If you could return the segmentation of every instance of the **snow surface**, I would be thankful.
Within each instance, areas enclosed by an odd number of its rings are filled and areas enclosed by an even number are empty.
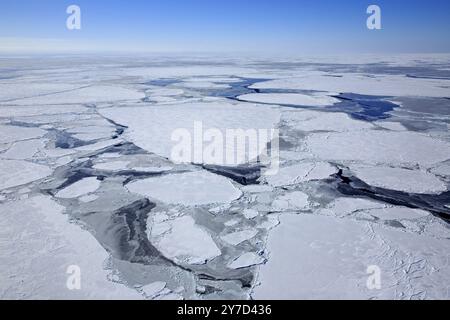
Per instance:
[[[321,180],[325,179],[334,174],[337,173],[337,168],[325,162],[309,162],[307,163],[303,163],[287,167],[280,168],[275,175],[269,175],[265,177],[265,178],[270,185],[276,187],[298,184],[301,183],[314,180]]]
[[[110,102],[114,101],[133,100],[143,99],[145,97],[144,93],[135,90],[114,86],[95,85],[93,86],[85,87],[60,93],[55,93],[42,96],[38,96],[30,98],[26,98],[14,101],[14,104],[23,105],[37,105],[60,104],[69,104],[92,103]]]
[[[239,96],[238,99],[240,100],[259,103],[278,104],[288,105],[311,106],[325,106],[332,105],[339,102],[338,99],[323,95],[312,95],[289,93],[258,93],[254,94],[247,94]]]
[[[129,167],[127,166],[131,163],[128,161],[112,161],[110,162],[100,163],[93,166],[94,169],[103,170],[114,171],[121,170],[125,170]]]
[[[262,264],[266,261],[264,258],[257,254],[252,252],[247,252],[237,258],[227,265],[228,268],[235,269],[245,268],[248,267]]]
[[[27,184],[34,181],[42,179],[50,175],[52,171],[49,167],[42,165],[37,164],[26,161],[16,160],[0,160],[0,190]]]
[[[352,172],[360,179],[366,183],[373,186],[387,189],[401,191],[409,193],[426,194],[439,194],[448,190],[445,183],[432,174],[423,171],[415,170],[409,170],[400,168],[386,167],[379,166],[375,167],[351,166]]]
[[[59,198],[65,198],[67,199],[80,197],[96,191],[100,187],[101,183],[96,177],[88,177],[90,178],[85,178],[78,181],[72,184],[58,192],[55,196]]]
[[[275,200],[272,204],[272,208],[277,211],[283,211],[302,210],[308,208],[309,204],[308,195],[303,192],[297,191],[299,192],[293,192],[279,197],[275,199]]]
[[[30,199],[0,204],[0,249],[2,253],[0,260],[0,297],[4,299],[136,299],[142,298],[136,291],[121,284],[108,281],[110,271],[105,270],[105,261],[110,257],[106,251],[89,232],[69,222],[67,216],[63,214],[64,208],[46,196],[37,196]],[[81,290],[69,290],[66,285],[70,274],[67,274],[68,267],[74,265],[79,266],[81,273]]]
[[[236,246],[242,243],[243,242],[251,239],[257,235],[258,231],[250,229],[245,229],[247,230],[238,231],[228,234],[221,236],[221,239],[231,245]]]
[[[171,232],[165,234],[157,244],[158,249],[167,257],[171,259],[175,259],[190,264],[202,264],[209,260],[213,259],[221,254],[221,252],[209,234],[198,226],[197,226],[192,218],[188,216],[185,216],[169,222],[171,226]]]
[[[26,140],[34,138],[39,138],[46,134],[46,131],[42,130],[38,128],[27,128],[14,126],[0,125],[0,144],[6,143],[10,143],[22,140]]]
[[[352,119],[347,114],[341,113],[334,113],[311,111],[291,111],[283,114],[282,119],[289,126],[297,130],[309,132],[314,131],[318,132],[322,131],[341,132],[365,130],[373,128],[374,126],[368,122]]]
[[[409,132],[362,131],[357,134],[352,132],[332,133],[314,133],[305,139],[307,148],[311,151],[313,155],[325,160],[356,161],[363,161],[367,163],[403,164],[416,165],[416,164],[429,165],[447,160],[450,154],[450,143],[443,140],[435,139],[419,133]]]
[[[267,247],[270,254],[268,262],[260,268],[259,279],[260,285],[256,286],[252,295],[253,299],[333,299],[337,297],[344,299],[431,299],[446,296],[446,286],[440,286],[439,282],[447,283],[450,271],[448,260],[448,241],[435,239],[430,237],[376,226],[372,224],[315,215],[284,215],[280,217],[281,225],[270,234]],[[367,271],[369,266],[379,266],[381,273],[381,290],[369,290],[366,284],[370,275]]]
[[[312,90],[330,92],[349,93],[353,93],[378,96],[414,96],[437,97],[447,97],[449,90],[443,86],[441,80],[412,78],[401,75],[375,75],[355,74],[351,73],[341,74],[337,77],[322,73],[322,74],[315,72],[311,74],[300,77],[294,77],[258,83],[252,86],[253,89],[279,89],[302,90]]]
[[[160,201],[169,204],[181,204],[187,206],[203,205],[215,203],[227,203],[237,199],[241,196],[241,192],[226,178],[204,171],[196,171],[194,172],[181,173],[150,178],[133,182],[126,186],[129,191],[143,195]]]
[[[126,132],[126,136],[138,146],[146,150],[168,158],[172,158],[172,150],[177,144],[172,138],[174,132],[178,129],[186,129],[194,141],[194,126],[195,122],[201,122],[203,127],[203,133],[209,129],[218,129],[225,138],[227,129],[241,129],[245,130],[252,129],[275,129],[280,117],[279,111],[269,107],[241,103],[235,104],[224,102],[214,103],[191,103],[171,105],[170,108],[163,106],[155,106],[151,108],[122,107],[118,108],[109,108],[100,110],[101,114],[108,118],[129,128]],[[203,159],[201,150],[193,148],[191,162],[211,164],[226,164],[225,159],[220,163],[211,163],[210,159]],[[224,142],[224,156],[228,151],[235,155],[240,151],[245,151],[246,146],[228,147]],[[195,156],[194,152],[200,153],[200,158]]]
[[[9,299],[196,299],[301,298],[349,299],[448,299],[449,291],[448,223],[439,218],[435,208],[450,208],[445,194],[450,182],[450,145],[448,104],[449,88],[445,75],[450,59],[450,55],[376,55],[268,58],[197,56],[186,57],[39,57],[5,58],[1,60],[0,101],[0,298]],[[228,178],[199,168],[210,159],[198,158],[198,151],[185,163],[171,161],[174,131],[185,128],[194,139],[193,124],[202,122],[204,132],[215,128],[224,136],[227,129],[280,129],[280,168],[277,175],[266,175],[264,167],[258,185],[244,186]],[[399,107],[375,121],[357,121],[353,103],[334,98],[341,92],[375,96],[371,98],[393,102]],[[357,176],[371,186],[385,188],[391,202],[413,196],[418,210],[373,199],[387,199],[375,193],[365,193],[367,197],[349,196],[358,183],[350,183],[344,197],[342,179],[335,174],[341,169],[345,177]],[[68,290],[66,285],[68,265],[80,265],[82,290]],[[381,290],[368,290],[369,266],[381,268]],[[264,89],[254,94],[246,86],[252,83]],[[237,95],[247,102],[226,98]],[[155,246],[155,252],[149,253],[149,245]],[[362,110],[370,114],[370,105]]]

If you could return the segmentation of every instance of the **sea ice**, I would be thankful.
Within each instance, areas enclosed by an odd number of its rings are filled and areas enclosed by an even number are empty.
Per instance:
[[[87,203],[95,201],[100,197],[94,194],[91,195],[86,195],[79,198],[80,201],[84,203]]]
[[[353,93],[378,96],[407,96],[448,97],[448,88],[442,87],[442,80],[412,78],[401,75],[381,75],[351,74],[353,73],[340,74],[339,77],[331,77],[326,73],[315,73],[301,77],[294,77],[257,83],[250,87],[254,89],[278,89],[301,90],[310,90],[330,92],[349,93]]]
[[[124,170],[128,169],[128,165],[131,163],[128,161],[113,161],[109,162],[99,163],[93,166],[94,169],[101,170],[111,171]]]
[[[355,161],[363,161],[367,163],[404,164],[417,165],[415,164],[430,165],[447,160],[450,156],[450,143],[445,141],[414,132],[393,132],[369,130],[371,131],[362,131],[357,134],[353,132],[331,133],[314,133],[306,138],[306,146],[314,155],[324,160]]]
[[[258,211],[253,209],[246,209],[243,211],[243,215],[248,219],[251,220],[255,218],[259,215]]]
[[[233,269],[237,269],[244,268],[252,266],[259,265],[265,262],[266,261],[264,258],[257,254],[252,252],[248,252],[243,254],[228,264],[227,267]]]
[[[44,149],[46,140],[31,139],[33,140],[20,141],[13,144],[7,151],[0,155],[1,158],[17,160],[24,160],[33,158],[35,154]]]
[[[334,112],[333,113],[316,111],[299,111],[284,112],[281,119],[291,128],[302,131],[309,132],[315,131],[317,132],[322,131],[341,132],[367,130],[375,127],[373,125],[367,122],[353,119],[347,114]]]
[[[447,191],[447,187],[445,183],[432,174],[418,170],[410,170],[399,168],[376,166],[378,167],[351,166],[351,171],[360,179],[369,185],[381,188],[419,194],[438,194]]]
[[[45,196],[37,196],[24,200],[0,204],[0,246],[2,254],[0,258],[0,296],[5,299],[139,299],[143,298],[134,290],[118,283],[110,282],[107,278],[111,271],[105,270],[105,261],[110,257],[107,252],[90,233],[78,226],[69,222],[67,215],[63,214],[64,208]],[[66,273],[71,265],[81,269],[81,290],[69,290],[67,285],[70,274]]]
[[[80,197],[96,191],[100,187],[101,183],[96,177],[88,177],[90,178],[85,178],[78,181],[59,191],[55,196],[59,198],[63,198],[67,199]]]
[[[279,211],[294,210],[303,210],[309,207],[308,195],[302,192],[298,191],[283,195],[275,199],[272,205],[273,210]]]
[[[236,246],[240,244],[245,241],[249,240],[256,236],[259,232],[257,230],[249,229],[245,229],[247,230],[238,231],[221,236],[221,239],[231,245]]]
[[[221,252],[209,234],[204,230],[198,226],[192,218],[188,216],[184,216],[176,219],[170,222],[171,226],[171,232],[165,234],[162,238],[156,245],[161,252],[169,259],[174,259],[191,264],[202,264],[213,259],[221,254]]]
[[[311,106],[327,106],[332,105],[339,102],[339,100],[325,95],[317,95],[319,94],[311,95],[291,93],[258,93],[254,94],[247,94],[239,96],[237,99],[250,102],[263,103],[273,104],[288,105]]]
[[[414,209],[403,207],[389,207],[385,208],[381,208],[368,210],[368,214],[375,216],[380,219],[385,220],[412,220],[421,218],[426,217],[430,215],[430,213],[426,211],[418,209]]]
[[[159,281],[146,285],[141,288],[144,293],[145,296],[149,299],[151,299],[155,297],[161,293],[166,287],[166,282],[163,282]]]
[[[14,126],[4,125],[0,125],[0,144],[6,143],[10,143],[23,140],[27,140],[44,136],[47,132],[44,130],[37,128],[31,128]]]
[[[319,213],[338,217],[342,217],[363,211],[374,209],[382,209],[387,207],[387,205],[383,203],[363,198],[347,197],[342,197],[334,200],[325,208],[319,210]]]
[[[100,110],[101,114],[108,118],[128,127],[125,136],[138,146],[148,151],[170,159],[174,148],[177,144],[172,138],[174,132],[178,129],[186,129],[192,138],[203,140],[203,136],[197,137],[194,133],[194,123],[202,123],[203,133],[210,129],[218,129],[225,139],[227,131],[231,129],[254,130],[263,129],[268,130],[275,129],[279,121],[280,113],[274,108],[267,106],[242,103],[214,102],[216,103],[196,103],[174,104],[169,107],[156,105],[151,108],[129,107],[122,107],[108,108]],[[196,158],[193,151],[189,162],[226,165],[225,158],[222,163],[211,163],[212,159],[203,159],[201,150],[193,148],[196,154],[201,154]],[[224,156],[229,151],[234,155],[241,151],[246,155],[246,145],[227,148],[228,144],[224,142]]]
[[[450,164],[444,164],[439,166],[438,166],[435,168],[434,168],[431,170],[434,174],[442,176],[450,176]]]
[[[438,284],[442,281],[447,282],[450,271],[448,263],[448,240],[440,240],[425,236],[347,219],[342,219],[317,215],[282,215],[280,225],[269,236],[267,249],[270,254],[268,262],[260,268],[259,279],[260,285],[255,287],[252,297],[258,299],[412,299],[422,292],[420,297],[424,299],[445,299],[448,292]],[[367,287],[369,267],[376,265],[382,270],[382,290],[371,290]]]
[[[27,184],[34,181],[42,179],[48,176],[52,173],[52,170],[46,166],[32,163],[30,162],[18,160],[0,160],[0,190]]]
[[[22,105],[37,105],[60,104],[81,104],[90,103],[113,102],[131,100],[137,100],[145,98],[145,94],[141,92],[134,90],[116,86],[94,85],[95,86],[86,87],[61,93],[56,93],[43,96],[22,99],[14,101],[15,104]]]
[[[156,199],[167,204],[181,204],[187,206],[203,205],[215,203],[227,203],[237,199],[241,196],[241,192],[226,178],[204,171],[194,171],[196,172],[179,173],[150,178],[133,182],[126,186],[129,191],[145,196]]]
[[[273,175],[267,175],[265,178],[266,180],[271,186],[278,187],[297,184],[310,181],[317,180],[321,180],[325,179],[334,174],[337,173],[337,168],[333,166],[326,162],[308,162],[286,167],[280,168],[277,174]]]

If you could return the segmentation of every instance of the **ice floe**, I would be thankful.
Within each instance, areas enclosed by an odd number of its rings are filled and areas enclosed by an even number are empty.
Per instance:
[[[339,102],[339,100],[335,98],[324,95],[317,95],[319,94],[311,95],[291,93],[257,93],[255,94],[247,94],[239,96],[238,99],[240,100],[259,103],[263,103],[285,105],[312,106],[325,106],[332,105]]]
[[[159,282],[155,282],[142,287],[141,289],[144,293],[144,294],[148,299],[152,299],[161,294],[161,293],[166,287],[166,282],[157,281]]]
[[[291,128],[302,131],[310,132],[313,131],[321,132],[320,131],[340,132],[366,130],[375,127],[368,122],[352,119],[347,114],[341,113],[336,113],[312,111],[292,111],[283,113],[282,118],[283,122]]]
[[[137,100],[142,99],[146,96],[144,93],[134,90],[116,86],[95,85],[93,86],[80,88],[62,93],[56,93],[40,96],[30,98],[26,98],[14,101],[14,104],[23,105],[27,105],[31,104],[36,105],[61,104],[71,104],[93,103],[110,102],[128,100]]]
[[[215,203],[227,203],[237,199],[241,196],[241,191],[234,187],[232,183],[226,178],[204,171],[196,171],[194,172],[180,173],[145,179],[133,182],[126,186],[129,191],[143,195],[160,201],[169,204],[181,204],[187,206],[203,205]]]
[[[221,236],[221,239],[227,243],[231,245],[236,246],[240,244],[245,241],[249,240],[253,238],[258,234],[258,230],[247,229],[243,230],[234,232]]]
[[[302,77],[296,77],[284,79],[279,79],[255,84],[250,88],[259,89],[279,89],[302,90],[312,90],[329,92],[354,93],[378,96],[415,96],[438,97],[444,97],[448,96],[448,88],[443,87],[441,81],[432,79],[424,79],[412,78],[401,75],[377,75],[355,74],[350,73],[346,74],[341,74],[337,77],[333,77],[326,74],[313,73]]]
[[[174,259],[180,262],[191,264],[202,264],[209,260],[213,259],[221,254],[221,252],[209,234],[204,230],[198,226],[192,218],[188,216],[185,216],[180,218],[170,221],[171,231],[163,236],[160,241],[156,244],[158,248],[167,258]]]
[[[32,139],[34,140],[20,141],[13,144],[7,151],[2,154],[0,154],[0,158],[19,160],[24,160],[33,158],[38,152],[43,150],[45,146],[45,140]]]
[[[251,220],[255,218],[259,215],[259,212],[257,210],[251,209],[246,209],[243,211],[243,215],[248,219]]]
[[[44,130],[37,128],[30,128],[14,126],[4,125],[0,125],[0,144],[6,143],[10,143],[18,141],[31,139],[34,138],[38,138],[44,136],[47,132]]]
[[[279,111],[267,106],[260,106],[242,103],[215,102],[217,103],[197,103],[175,104],[169,107],[163,106],[155,106],[151,108],[125,107],[109,108],[100,110],[101,114],[108,118],[128,127],[125,136],[138,146],[148,151],[171,159],[173,150],[177,143],[172,140],[173,134],[177,129],[187,130],[194,139],[202,139],[204,136],[196,137],[194,130],[195,123],[202,123],[203,133],[210,129],[218,129],[225,138],[226,131],[232,129],[275,129],[278,123],[280,115]],[[219,163],[203,157],[202,151],[197,148],[193,152],[189,160],[196,163],[214,164],[225,165],[225,159]],[[227,150],[227,144],[224,144],[224,156],[228,150],[234,155],[243,150],[246,155],[246,146],[239,146],[235,149]]]
[[[306,138],[305,142],[308,149],[316,156],[324,160],[357,161],[363,161],[367,163],[375,163],[415,165],[417,164],[430,165],[447,160],[450,156],[450,143],[439,139],[435,139],[428,136],[413,132],[362,131],[357,134],[353,132],[331,133],[315,133]]]
[[[272,186],[277,187],[297,184],[309,181],[316,180],[320,180],[325,179],[334,174],[337,173],[337,168],[326,162],[308,162],[291,166],[280,168],[276,174],[272,175],[266,175],[265,180]]]
[[[233,269],[238,269],[263,264],[266,260],[261,256],[255,253],[251,252],[248,252],[243,254],[228,264],[227,267]]]
[[[27,184],[34,181],[42,179],[50,175],[53,171],[48,167],[43,165],[37,164],[31,162],[18,160],[0,160],[0,190]]]
[[[298,191],[294,192],[276,198],[272,205],[273,210],[280,211],[288,211],[303,210],[309,207],[308,195],[303,192]]]
[[[109,162],[99,163],[93,166],[94,169],[101,170],[113,171],[120,170],[125,170],[129,167],[127,166],[131,163],[128,161],[113,161]]]
[[[78,181],[74,183],[59,191],[55,196],[59,198],[63,198],[67,199],[80,197],[96,191],[100,187],[101,183],[96,177],[88,177],[90,178],[85,178]]]
[[[374,167],[356,166],[351,166],[351,170],[355,175],[357,177],[369,185],[381,188],[419,194],[438,194],[447,191],[447,187],[446,184],[434,175],[420,170],[410,170],[398,168],[378,166]]]
[[[72,224],[68,221],[67,215],[63,214],[64,208],[45,196],[36,196],[29,199],[1,204],[0,211],[0,245],[2,253],[0,268],[0,297],[14,299],[68,299],[141,299],[142,297],[138,292],[122,284],[109,281],[110,271],[105,269],[108,253],[89,232],[76,225]],[[71,265],[81,270],[81,290],[69,290],[67,286],[69,276],[68,272]]]
[[[403,207],[390,207],[386,208],[381,208],[368,210],[369,214],[383,220],[412,220],[421,218],[426,217],[430,215],[430,213],[426,211],[418,209],[414,209]]]
[[[448,244],[446,240],[438,240],[425,236],[375,226],[350,220],[316,215],[282,215],[281,224],[270,234],[267,247],[270,254],[268,262],[260,268],[259,279],[260,285],[256,286],[252,295],[254,299],[332,299],[338,297],[342,299],[407,299],[419,298],[424,299],[443,298],[446,294],[438,284],[441,280],[445,282],[450,272],[447,249]],[[382,270],[382,290],[370,290],[367,284],[369,267],[376,265]]]

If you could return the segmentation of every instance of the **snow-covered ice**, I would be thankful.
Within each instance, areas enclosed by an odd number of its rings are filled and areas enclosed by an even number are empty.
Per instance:
[[[322,159],[328,160],[353,161],[363,161],[367,163],[396,164],[414,165],[419,164],[427,166],[447,160],[450,154],[450,143],[446,141],[438,139],[434,139],[422,134],[413,132],[362,131],[357,134],[353,132],[330,133],[315,133],[306,138],[306,147],[316,156]]]
[[[244,268],[252,266],[259,265],[265,262],[265,259],[259,255],[255,253],[251,252],[248,252],[243,254],[228,264],[228,267],[232,269],[237,269]]]
[[[248,229],[244,230],[238,231],[221,236],[221,239],[231,245],[235,246],[240,244],[245,241],[249,240],[256,236],[258,232],[259,231],[251,229]]]
[[[278,172],[274,175],[269,175],[265,177],[265,178],[270,185],[277,187],[297,184],[309,181],[316,180],[321,180],[325,179],[334,174],[337,173],[337,169],[333,166],[328,163],[324,162],[310,162],[306,163],[303,163],[287,167],[280,168]]]
[[[370,225],[370,223],[361,223],[351,220],[345,220],[322,216],[308,215],[285,215],[281,218],[281,224],[270,236],[268,242],[269,259],[266,265],[260,267],[259,284],[254,290],[253,299],[332,299],[337,296],[341,299],[395,299],[434,298],[445,297],[446,285],[440,287],[439,282],[447,283],[450,270],[448,263],[447,240],[439,240],[424,236]],[[382,290],[369,290],[366,284],[368,279],[368,267],[376,265],[382,270]]]
[[[448,299],[450,273],[449,238],[450,134],[448,55],[414,55],[266,58],[208,56],[83,57],[83,63],[73,56],[1,58],[0,101],[0,297],[7,299],[284,299]],[[200,155],[197,133],[199,123],[203,134],[212,129],[226,137],[227,129],[279,130],[279,169],[268,173],[258,154],[234,164],[216,162]],[[191,158],[181,162],[171,158],[176,144],[173,133],[182,128],[191,135]],[[80,266],[83,290],[67,290],[68,268]],[[369,290],[366,283],[374,266],[381,270],[381,289]],[[247,147],[224,144],[224,151],[248,153]],[[263,149],[270,147],[264,140]]]
[[[288,211],[302,210],[308,208],[309,204],[308,195],[303,192],[297,191],[299,192],[293,192],[279,197],[275,199],[275,200],[272,204],[272,208],[277,211],[283,211],[290,210]]]
[[[212,129],[220,130],[225,138],[227,129],[273,129],[279,121],[279,111],[266,106],[250,105],[240,103],[236,104],[227,102],[216,102],[214,103],[191,103],[171,105],[169,109],[167,106],[155,106],[151,108],[130,107],[108,108],[100,110],[102,115],[128,127],[126,135],[133,143],[146,150],[168,158],[172,158],[172,152],[177,143],[172,140],[174,131],[178,129],[186,129],[194,140],[194,123],[202,123],[203,132]],[[194,152],[202,154],[202,151],[194,150],[190,158],[191,162],[202,163],[210,163],[210,159],[196,158]],[[229,148],[235,154],[246,147],[239,146],[236,149],[225,143],[224,148],[224,156]],[[220,163],[211,163],[225,165],[225,159]]]
[[[292,105],[315,106],[323,106],[332,105],[340,101],[335,98],[323,95],[312,95],[289,93],[281,93],[277,94],[275,93],[271,94],[267,93],[260,93],[258,94],[249,94],[243,95],[238,97],[240,100],[259,103],[277,104],[286,105]]]
[[[0,205],[0,236],[0,249],[2,253],[0,267],[0,297],[7,299],[135,299],[142,298],[135,290],[127,287],[123,284],[110,282],[108,278],[110,271],[105,269],[105,261],[110,257],[107,252],[88,231],[84,230],[79,226],[69,222],[67,216],[63,214],[64,208],[46,196],[38,196],[28,199]],[[68,290],[67,286],[68,276],[67,271],[69,267],[75,265],[80,268],[82,277],[82,290]]]
[[[368,95],[381,96],[416,96],[439,97],[446,97],[448,94],[448,88],[443,87],[441,80],[413,78],[402,75],[374,75],[356,74],[350,73],[337,76],[330,76],[325,73],[320,73],[315,72],[300,77],[274,80],[255,84],[250,88],[261,89],[288,89],[295,90],[295,89],[345,93],[349,92]]]
[[[209,234],[200,227],[196,225],[194,220],[188,216],[183,216],[185,217],[178,218],[170,222],[171,227],[171,231],[163,236],[157,244],[157,246],[166,257],[190,264],[202,264],[209,260],[213,259],[221,254],[221,252]]]
[[[65,198],[67,199],[80,197],[96,191],[100,187],[101,183],[96,177],[89,177],[76,182],[59,191],[55,196],[59,198]]]
[[[181,204],[187,206],[203,205],[215,203],[227,203],[237,199],[241,196],[241,192],[226,178],[202,171],[181,173],[145,179],[130,183],[126,186],[129,191],[153,198],[168,204]]]
[[[352,172],[360,179],[366,183],[373,186],[388,189],[411,193],[428,194],[438,194],[447,191],[447,187],[445,183],[434,175],[423,171],[415,170],[409,170],[400,168],[384,167],[380,166],[374,167],[352,166],[351,167]]]
[[[27,184],[34,181],[42,179],[48,176],[52,173],[52,170],[46,166],[37,164],[31,162],[19,160],[0,160],[0,190]]]

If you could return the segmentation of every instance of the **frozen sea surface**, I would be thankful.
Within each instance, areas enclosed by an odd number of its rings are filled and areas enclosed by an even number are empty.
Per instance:
[[[450,282],[449,228],[450,216],[450,55],[359,56],[355,57],[241,58],[225,59],[213,55],[177,57],[41,57],[0,58],[0,275],[0,298],[7,299],[309,299],[449,299]],[[204,130],[215,129],[224,134],[227,129],[279,129],[279,169],[268,173],[262,163],[245,160],[233,165],[212,162],[194,153],[193,161],[175,162],[170,159],[174,144],[172,133],[181,127],[192,134],[200,121]],[[70,290],[67,285],[71,269],[81,271],[81,290]],[[374,289],[370,285],[371,270],[380,270],[380,286]]]

